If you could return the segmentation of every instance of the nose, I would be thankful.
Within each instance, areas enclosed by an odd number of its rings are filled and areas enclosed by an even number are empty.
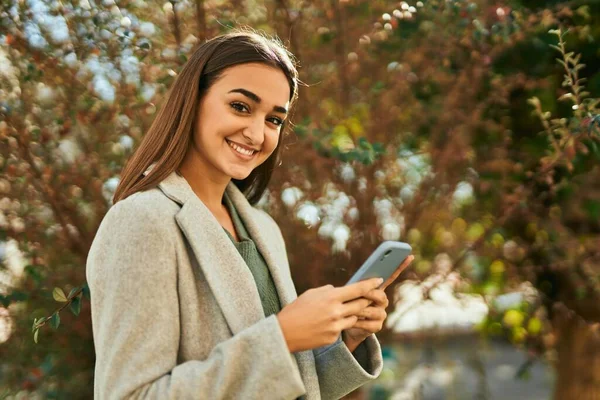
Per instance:
[[[253,118],[250,124],[246,127],[244,129],[243,133],[245,138],[250,138],[252,142],[247,144],[255,146],[261,146],[264,140],[265,123],[262,118]]]

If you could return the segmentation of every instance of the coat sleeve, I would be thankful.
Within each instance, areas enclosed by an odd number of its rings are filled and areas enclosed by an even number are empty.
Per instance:
[[[374,334],[366,338],[352,354],[340,337],[334,344],[313,350],[321,394],[322,400],[339,399],[368,382],[377,378],[383,367],[383,360],[380,345]]]
[[[292,399],[306,393],[299,370],[287,348],[277,317],[271,316],[241,331],[229,339],[218,344],[206,359],[178,362],[180,328],[179,301],[177,287],[177,260],[175,231],[167,228],[171,221],[157,216],[162,211],[145,209],[137,203],[133,204],[127,198],[113,206],[103,220],[92,245],[86,265],[86,274],[90,290],[93,333],[96,356],[94,391],[96,399],[238,399],[263,398]],[[205,329],[210,330],[210,320]]]
[[[340,337],[334,344],[313,350],[321,395],[323,400],[338,399],[351,392],[369,381],[376,379],[379,375],[383,367],[383,360],[380,345],[375,335],[371,335],[364,340],[352,354]],[[280,246],[286,254],[286,245],[278,225],[266,212],[262,212],[270,221],[276,237],[280,237]]]

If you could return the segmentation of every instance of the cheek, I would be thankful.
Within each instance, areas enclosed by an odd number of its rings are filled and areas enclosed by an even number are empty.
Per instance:
[[[274,132],[266,135],[265,140],[265,146],[268,150],[269,155],[273,153],[277,146],[279,140],[281,140],[279,132]]]

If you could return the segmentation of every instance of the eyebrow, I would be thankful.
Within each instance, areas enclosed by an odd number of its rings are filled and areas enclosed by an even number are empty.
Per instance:
[[[258,104],[260,104],[262,100],[259,96],[252,92],[242,88],[239,88],[229,91],[229,93],[239,93],[247,97],[253,101]],[[273,110],[280,113],[287,114],[288,110],[284,107],[280,106],[275,106],[274,105]]]

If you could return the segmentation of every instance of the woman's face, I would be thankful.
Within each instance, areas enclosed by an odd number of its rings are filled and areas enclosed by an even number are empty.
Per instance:
[[[265,161],[274,151],[280,138],[281,126],[286,117],[289,106],[290,90],[287,78],[281,70],[259,63],[237,65],[226,69],[210,88],[200,103],[193,136],[192,150],[195,161],[214,181],[233,178],[239,180],[247,178],[254,169]]]

